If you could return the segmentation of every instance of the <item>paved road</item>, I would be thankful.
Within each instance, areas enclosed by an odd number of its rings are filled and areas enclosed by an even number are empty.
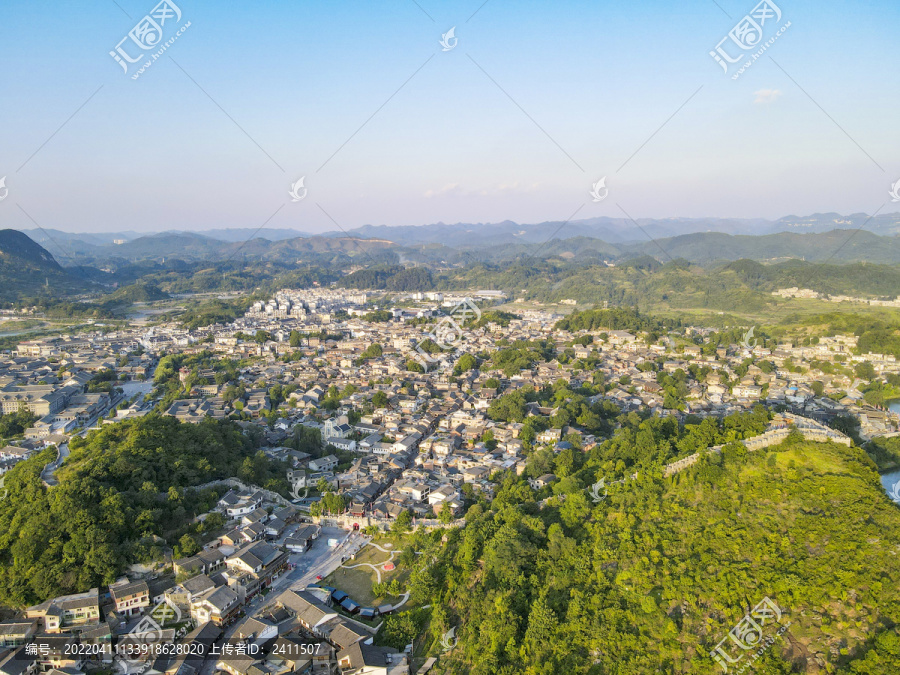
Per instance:
[[[295,568],[290,574],[285,576],[290,578],[289,587],[300,588],[317,582],[316,576],[326,577],[341,565],[343,557],[349,557],[358,550],[366,541],[366,537],[360,533],[333,527],[325,527],[308,551],[297,556]],[[339,543],[335,548],[328,548],[327,541],[331,538],[338,539]]]
[[[146,395],[150,393],[154,387],[153,379],[149,379],[143,382],[130,380],[115,385],[123,389],[125,398],[127,399],[138,393]]]
[[[153,379],[142,382],[138,381],[128,381],[115,385],[123,389],[123,396],[114,402],[114,406],[136,394],[148,395],[154,388]],[[50,464],[42,471],[41,478],[47,485],[54,486],[58,484],[54,473],[69,455],[69,449],[67,444],[62,444],[59,448],[57,460]],[[90,420],[77,435],[82,437],[86,436],[89,430],[100,425],[102,421],[102,417],[98,415]],[[108,414],[108,409],[103,415]]]
[[[366,543],[367,538],[359,533],[333,527],[325,527],[313,542],[309,550],[303,553],[291,554],[288,560],[296,566],[273,582],[270,591],[265,597],[258,595],[242,609],[246,616],[252,616],[275,599],[282,591],[291,588],[299,590],[317,582],[316,576],[325,577],[341,565],[343,556],[349,557]],[[225,630],[226,637],[230,637],[241,622],[237,622]],[[329,539],[338,539],[339,545],[331,549],[327,543]]]
[[[316,576],[325,577],[341,565],[343,557],[349,557],[368,543],[369,538],[359,532],[354,532],[334,527],[324,527],[308,551],[301,554],[291,554],[288,560],[295,565],[294,569],[275,580],[267,596],[258,595],[242,609],[246,616],[252,616],[270,603],[283,591],[289,588],[300,589],[317,582]],[[198,675],[214,675],[217,658],[208,657],[204,661]],[[225,630],[225,638],[230,637],[242,622],[238,621]],[[334,548],[328,546],[328,539],[337,539],[340,543]],[[297,527],[290,527],[283,536],[288,536]]]

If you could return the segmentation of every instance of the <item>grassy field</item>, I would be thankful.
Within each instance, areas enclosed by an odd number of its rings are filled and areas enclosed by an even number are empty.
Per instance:
[[[794,298],[788,299],[771,297],[770,306],[763,310],[750,311],[737,305],[727,312],[698,306],[703,303],[698,299],[695,306],[685,306],[681,303],[653,302],[641,306],[639,311],[658,317],[679,319],[689,324],[717,327],[746,326],[752,325],[769,326],[782,324],[823,314],[836,313],[847,314],[890,322],[897,322],[900,318],[900,309],[871,306],[859,303],[835,303],[817,299]],[[594,305],[582,303],[574,305],[526,301],[506,303],[491,309],[515,313],[527,310],[543,310],[567,315],[573,311],[591,309]]]
[[[393,596],[375,596],[372,591],[373,584],[379,580],[376,570],[368,566],[350,568],[340,567],[325,579],[322,583],[346,592],[354,601],[364,606],[375,606],[386,603],[395,604],[400,598]],[[391,571],[383,571],[382,566],[391,559],[391,555],[383,552],[372,546],[366,546],[357,554],[355,559],[346,561],[345,566],[366,565],[373,565],[379,568],[382,583],[389,583],[396,578],[405,592],[405,584],[411,572],[407,569],[403,569],[396,562],[397,555],[393,556],[396,567]],[[386,539],[375,542],[383,547],[394,542]]]
[[[783,324],[788,320],[804,319],[823,314],[835,313],[848,314],[891,322],[896,322],[900,316],[900,309],[871,306],[859,303],[835,303],[817,299],[792,298],[792,299],[773,298],[774,305],[762,311],[748,311],[740,307],[735,307],[727,313],[719,310],[699,308],[684,308],[674,307],[663,303],[653,304],[641,310],[655,316],[681,319],[688,323],[707,324],[715,326],[744,325],[776,325]]]
[[[345,592],[357,603],[363,606],[374,607],[383,604],[396,604],[400,598],[393,596],[375,596],[372,592],[372,586],[377,580],[374,570],[367,567],[353,569],[340,568],[326,578],[324,584],[335,587]],[[389,582],[394,578],[400,579],[401,589],[409,575],[407,570],[388,573],[382,572],[382,580]]]
[[[765,453],[769,458],[774,456],[777,468],[782,470],[794,467],[803,467],[822,474],[833,474],[837,475],[846,473],[844,466],[832,453],[827,451],[827,447],[818,445],[807,447],[797,447],[777,452],[766,450],[755,451]],[[758,478],[771,472],[771,468],[764,464],[748,464],[743,467],[741,473],[742,479],[747,480]]]
[[[18,331],[27,330],[47,325],[45,321],[38,319],[8,319],[0,322],[0,332],[7,333]]]
[[[777,467],[785,469],[794,466],[802,466],[807,469],[811,469],[816,472],[824,474],[843,474],[847,472],[843,464],[830,453],[819,452],[817,446],[809,447],[800,446],[784,452],[776,453]]]

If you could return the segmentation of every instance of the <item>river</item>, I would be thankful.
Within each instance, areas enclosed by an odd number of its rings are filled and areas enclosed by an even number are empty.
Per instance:
[[[43,321],[40,325],[25,329],[16,330],[5,332],[0,332],[0,337],[5,337],[22,335],[26,335],[30,333],[38,332],[46,329],[50,325]],[[4,326],[0,323],[0,327]]]

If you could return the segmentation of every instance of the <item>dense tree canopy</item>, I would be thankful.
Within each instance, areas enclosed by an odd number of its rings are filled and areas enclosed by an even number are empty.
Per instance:
[[[677,326],[676,322],[659,320],[644,316],[629,308],[618,308],[616,309],[596,309],[579,312],[577,311],[557,322],[556,328],[570,331],[587,330],[605,330],[652,331],[665,332],[667,328]]]
[[[22,435],[26,429],[30,427],[38,417],[29,412],[27,408],[23,406],[20,410],[14,413],[0,414],[0,440],[10,439]]]
[[[213,507],[219,494],[212,490],[185,490],[215,479],[239,476],[272,489],[285,489],[282,466],[271,464],[263,454],[256,454],[253,444],[234,423],[209,420],[194,425],[153,414],[140,419],[107,426],[90,433],[86,440],[72,439],[70,456],[56,474],[60,485],[47,488],[40,479],[41,468],[56,456],[53,448],[17,465],[5,477],[6,498],[0,504],[0,602],[16,605],[31,604],[59,594],[83,591],[91,587],[112,582],[130,563],[163,555],[160,546],[179,543],[185,534],[202,535],[202,527],[190,524],[192,517]]]
[[[892,674],[900,656],[900,567],[895,563],[900,544],[900,511],[884,494],[871,461],[859,448],[807,442],[794,438],[775,448],[750,454],[734,445],[668,480],[651,471],[634,480],[608,484],[608,495],[597,504],[587,489],[604,470],[604,451],[593,452],[568,481],[563,496],[540,507],[524,476],[502,475],[494,498],[470,508],[465,529],[453,531],[435,563],[414,572],[428,581],[424,600],[440,607],[441,621],[458,627],[459,646],[441,658],[435,673],[483,675],[554,675],[650,673],[705,674],[723,672],[708,655],[749,610],[766,597],[775,601],[791,625],[754,666],[754,673],[810,672],[819,660],[841,675]],[[636,444],[634,452],[659,456],[672,437],[653,430],[669,420],[647,420],[613,438],[619,452]],[[734,420],[736,436],[753,418]],[[708,428],[711,437],[724,430]]]

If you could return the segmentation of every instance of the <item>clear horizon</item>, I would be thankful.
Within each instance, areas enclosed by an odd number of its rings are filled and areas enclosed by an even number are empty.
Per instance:
[[[313,236],[328,234],[337,234],[342,237],[341,231],[337,229],[310,232],[292,227],[277,227],[268,225],[262,228],[224,227],[213,227],[202,229],[184,229],[176,228],[165,230],[100,230],[73,232],[65,232],[74,236],[87,235],[136,234],[140,236],[147,236],[170,233],[191,233],[203,235],[208,232],[223,231],[236,231],[250,229],[255,230],[254,238],[264,238],[265,231],[292,231],[302,235]],[[652,220],[656,221],[671,220],[700,221],[712,219],[735,222],[744,222],[756,220],[763,220],[773,224],[786,219],[795,217],[799,219],[820,215],[831,215],[823,213],[812,213],[808,214],[790,214],[777,218],[735,218],[724,216],[706,216],[690,217],[671,216],[660,218],[646,218],[640,217],[635,220]],[[405,225],[398,225],[365,223],[347,230],[352,231],[368,227],[374,228],[389,227],[406,227],[421,228],[445,226],[450,227],[470,225],[494,226],[509,222],[525,226],[531,226],[543,224],[514,221],[507,219],[502,221],[482,222],[459,222],[449,223],[440,222]],[[33,223],[29,226],[10,228],[26,233],[43,229],[56,229],[36,227]],[[870,213],[833,213],[841,217],[862,216],[873,217]],[[878,217],[892,217],[900,218],[900,211],[877,213]],[[576,224],[587,220],[577,218],[567,222]],[[837,225],[830,229],[856,229],[855,227],[843,228]],[[623,216],[610,216],[618,220],[628,220]],[[544,221],[556,225],[564,221]],[[558,238],[566,239],[564,229]],[[816,230],[816,232],[824,232],[828,230]],[[858,229],[870,229],[864,226]],[[720,232],[715,229],[708,232]]]

